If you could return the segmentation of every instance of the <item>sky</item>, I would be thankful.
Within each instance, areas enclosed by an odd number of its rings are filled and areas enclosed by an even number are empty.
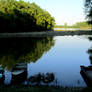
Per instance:
[[[42,8],[50,13],[55,19],[56,24],[59,25],[64,25],[66,23],[69,25],[75,24],[77,22],[85,21],[84,5],[84,0],[29,0],[30,2],[34,2]]]

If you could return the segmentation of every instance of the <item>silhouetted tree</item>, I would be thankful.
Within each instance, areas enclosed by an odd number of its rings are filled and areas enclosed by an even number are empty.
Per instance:
[[[85,11],[88,21],[89,24],[92,24],[92,0],[85,0]]]

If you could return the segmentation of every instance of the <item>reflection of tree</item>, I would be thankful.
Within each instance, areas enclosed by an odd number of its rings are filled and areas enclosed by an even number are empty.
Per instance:
[[[89,57],[90,63],[91,65],[92,63],[92,48],[91,48],[89,49],[88,50]]]
[[[92,35],[85,35],[83,36],[85,39],[89,39],[87,40],[92,41]]]
[[[42,73],[43,74],[39,73],[37,74],[30,77],[30,79],[29,77],[27,81],[30,83],[33,83],[34,85],[34,83],[39,85],[41,83],[47,84],[53,82],[55,80],[55,76],[54,73],[51,73],[47,72],[46,74]]]
[[[92,41],[92,37],[88,37],[89,40]]]
[[[91,65],[92,63],[92,45],[88,50],[89,57],[90,63]],[[85,37],[89,39],[89,41],[92,41],[92,36],[90,35],[89,35]]]
[[[92,66],[84,67],[86,66],[81,66],[80,65],[81,69],[80,73],[81,75],[88,87],[92,87]],[[90,90],[90,92],[91,92],[91,91]]]
[[[24,62],[20,63],[19,63],[15,65],[12,69],[11,74],[12,72],[12,77],[11,82],[12,84],[16,84],[20,83],[18,84],[25,82],[23,81],[27,80],[27,64]]]
[[[4,84],[4,80],[5,78],[4,74],[4,70],[1,66],[0,64],[0,85],[3,84]]]
[[[85,67],[85,66],[82,65],[81,67],[80,65],[81,69],[80,73],[81,75],[88,87],[92,87],[92,46],[88,49],[87,53],[89,54],[90,66]],[[91,36],[90,36],[86,36],[91,42],[92,38]]]
[[[45,52],[49,51],[52,46],[54,45],[54,41],[52,37],[42,37],[38,38],[12,38],[4,39],[0,39],[1,46],[0,47],[0,64],[2,64],[2,67],[9,69],[10,69],[17,63],[22,62],[26,62],[28,63],[32,61],[32,62],[36,62]]]

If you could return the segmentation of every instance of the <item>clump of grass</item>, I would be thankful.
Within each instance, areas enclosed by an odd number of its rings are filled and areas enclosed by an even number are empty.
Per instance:
[[[85,89],[77,87],[75,87],[73,88],[74,87],[70,88],[67,87],[65,88],[57,86],[56,87],[52,86],[30,86],[18,85],[20,86],[16,85],[18,86],[14,85],[16,86],[13,85],[11,86],[1,86],[0,88],[0,92],[91,92],[92,90],[90,91],[86,91],[84,90],[88,90],[90,89]]]

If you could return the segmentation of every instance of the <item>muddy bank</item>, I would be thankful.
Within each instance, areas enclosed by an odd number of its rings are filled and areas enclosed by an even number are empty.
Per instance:
[[[29,32],[25,33],[27,32],[19,33],[0,33],[0,38],[4,38],[15,37],[40,37],[53,36],[63,36],[67,35],[65,36],[72,35],[70,36],[77,35],[92,35],[92,31],[49,31],[47,32]]]

